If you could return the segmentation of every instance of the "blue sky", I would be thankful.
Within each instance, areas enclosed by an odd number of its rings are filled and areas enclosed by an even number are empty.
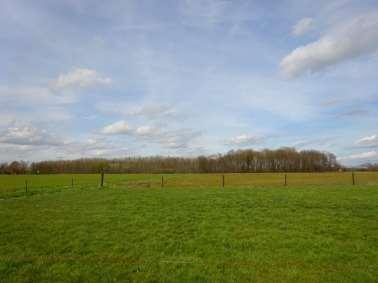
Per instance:
[[[378,3],[374,1],[322,1],[236,1],[232,0],[130,1],[36,1],[4,0],[0,12],[0,161],[19,159],[31,161],[35,160],[89,157],[117,157],[143,155],[192,155],[222,153],[231,149],[250,148],[260,149],[287,146],[303,149],[316,149],[334,152],[342,164],[355,164],[378,161]]]

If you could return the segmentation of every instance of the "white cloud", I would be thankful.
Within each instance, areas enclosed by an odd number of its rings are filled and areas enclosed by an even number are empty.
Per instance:
[[[143,106],[135,107],[130,110],[129,110],[128,114],[130,115],[137,116],[143,116],[147,118],[153,119],[159,117],[175,116],[177,114],[176,110],[172,107],[167,105],[145,105]]]
[[[105,127],[101,130],[101,134],[112,135],[121,135],[126,134],[131,137],[135,138],[137,141],[141,141],[149,143],[158,144],[164,148],[171,149],[184,149],[188,148],[190,143],[195,139],[201,135],[201,132],[192,130],[188,128],[184,128],[172,130],[167,130],[152,126],[142,126],[135,128],[130,127],[126,121],[121,120]]]
[[[137,138],[146,142],[158,144],[164,148],[171,149],[187,149],[193,140],[194,140],[202,134],[198,131],[190,129],[183,128],[174,130],[165,130],[160,128],[149,126],[141,126],[131,133]]]
[[[179,150],[186,149],[188,148],[192,141],[201,136],[201,132],[199,131],[195,131],[191,129],[177,129],[179,130],[175,130],[163,132],[157,137],[156,142],[157,142],[162,146],[169,149],[175,149]]]
[[[146,136],[157,135],[160,131],[159,129],[154,127],[148,126],[141,126],[136,129],[136,134],[142,136]]]
[[[85,157],[106,157],[104,158],[117,157],[130,153],[130,148],[126,147],[119,143],[114,143],[114,141],[110,140],[105,137],[98,137],[94,136],[81,140],[74,140],[68,143],[64,146],[59,148],[58,155],[64,159],[71,158],[71,159]]]
[[[29,124],[14,123],[11,125],[1,133],[0,139],[0,143],[6,144],[17,145],[33,145],[38,146],[43,145],[56,146],[61,145],[64,143],[59,139],[45,130],[43,129],[39,129]]]
[[[370,136],[364,137],[358,140],[357,140],[355,144],[358,146],[365,147],[378,147],[378,135],[374,135]]]
[[[51,82],[51,85],[54,90],[72,89],[83,88],[88,88],[100,85],[107,85],[111,83],[111,78],[105,77],[100,74],[95,70],[82,68],[77,68],[66,74],[60,74],[57,79]]]
[[[308,147],[317,148],[321,148],[328,147],[332,145],[334,141],[334,138],[332,137],[325,137],[323,138],[307,139],[299,140],[293,143],[293,146],[297,148],[304,148]]]
[[[245,134],[240,135],[235,137],[233,137],[227,141],[227,144],[237,146],[237,145],[242,146],[244,146],[256,144],[261,142],[262,140],[262,138],[261,137],[253,136]]]
[[[349,22],[341,26],[330,32],[316,41],[306,45],[298,47],[281,60],[280,66],[281,70],[286,77],[295,77],[306,72],[315,72],[340,62],[366,54],[372,53],[378,50],[378,14],[374,13],[355,18]]]
[[[177,111],[174,107],[167,105],[161,104],[155,103],[157,104],[137,105],[132,105],[120,102],[121,103],[107,102],[98,102],[95,107],[99,112],[106,114],[115,114],[127,116],[140,116],[149,119],[165,118],[170,117],[174,117],[178,115]]]
[[[101,132],[104,134],[114,135],[129,134],[131,130],[127,122],[123,120],[119,121],[104,127]]]
[[[292,34],[295,36],[300,36],[306,33],[312,29],[314,25],[314,20],[311,18],[303,18],[294,26],[292,30]]]
[[[377,159],[378,157],[378,152],[376,151],[368,151],[370,152],[366,152],[355,154],[354,154],[347,156],[338,158],[338,160],[344,161],[353,160],[373,159]]]
[[[42,144],[38,143],[34,144],[23,144],[13,144],[0,142],[0,162],[18,160],[33,161],[37,161],[55,159],[71,159],[97,157],[106,158],[118,158],[122,156],[137,155],[136,148],[128,145],[126,148],[123,142],[117,142],[102,136],[89,136],[91,137],[66,140],[60,143],[52,144],[44,142]]]

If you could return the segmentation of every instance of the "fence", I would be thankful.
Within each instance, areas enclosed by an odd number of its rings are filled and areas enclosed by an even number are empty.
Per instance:
[[[165,188],[172,187],[219,187],[262,186],[290,186],[313,185],[378,185],[378,172],[354,172],[330,173],[325,173],[238,173],[216,174],[178,174],[150,175],[144,174],[139,178],[135,178],[139,174],[127,175],[123,178],[118,175],[107,174],[105,178],[105,184],[116,186],[121,186],[130,187],[134,186],[159,187]]]
[[[0,175],[0,198],[4,198],[41,193],[53,192],[70,189],[107,188],[107,187],[120,188],[140,188],[144,187],[149,188],[192,187],[217,187],[221,188],[228,187],[280,186],[333,185],[378,185],[378,172],[328,172],[324,173],[238,173],[216,174],[114,174],[100,173],[102,174],[80,174],[32,175]]]

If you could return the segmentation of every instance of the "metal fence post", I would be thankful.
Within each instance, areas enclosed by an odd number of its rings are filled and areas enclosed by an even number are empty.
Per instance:
[[[284,185],[287,186],[287,173],[285,173],[285,176]]]
[[[74,180],[72,176],[71,181],[71,186],[73,189],[74,185]]]
[[[355,185],[355,174],[356,173],[352,172],[352,184]]]
[[[225,177],[223,173],[222,178],[222,188],[224,188],[225,184]]]
[[[161,179],[161,188],[165,187],[164,186],[164,177],[162,174]]]
[[[28,182],[29,181],[25,180],[25,193],[28,193]]]

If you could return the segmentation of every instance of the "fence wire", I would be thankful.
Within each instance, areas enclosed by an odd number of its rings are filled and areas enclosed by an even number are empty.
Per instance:
[[[324,173],[238,173],[216,174],[109,174],[105,173],[103,186],[113,188],[187,188],[194,187],[198,188],[239,187],[253,187],[260,186],[264,187],[277,186],[299,186],[314,185],[318,186],[327,185],[378,185],[378,172],[326,172]],[[101,188],[101,174],[58,174],[56,175],[0,175],[0,199],[9,198],[44,193],[58,192],[70,189],[76,189]]]

